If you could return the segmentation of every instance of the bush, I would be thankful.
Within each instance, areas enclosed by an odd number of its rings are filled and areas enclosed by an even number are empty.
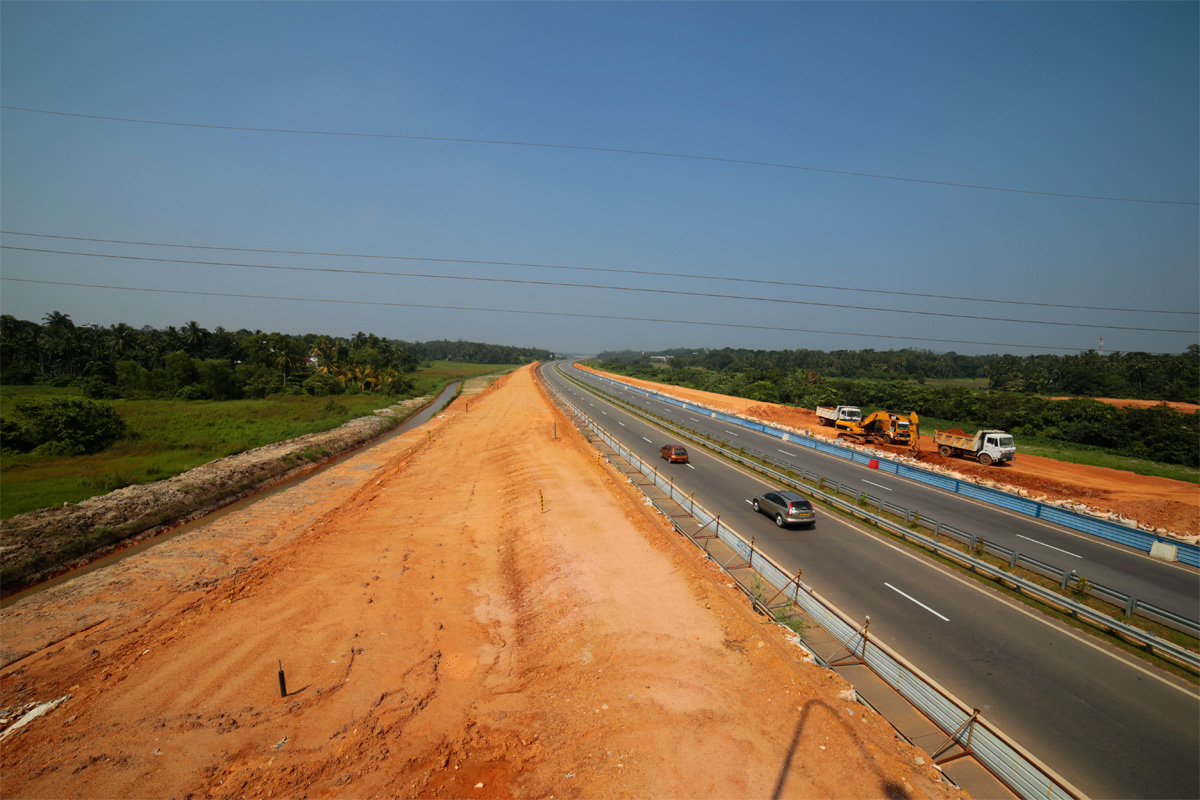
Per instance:
[[[97,376],[90,376],[81,381],[80,386],[85,397],[95,400],[110,399],[118,398],[120,394],[115,386],[109,381]]]
[[[0,440],[4,450],[21,453],[30,451],[36,447],[38,443],[34,439],[32,433],[23,425],[13,420],[5,419],[0,421]]]
[[[309,395],[318,397],[342,394],[344,390],[343,384],[334,376],[327,374],[315,374],[304,380],[302,385],[305,392]]]
[[[190,401],[211,399],[209,393],[201,386],[197,384],[192,384],[183,387],[176,392],[175,399]]]
[[[104,403],[68,398],[57,398],[44,403],[24,401],[16,403],[15,410],[24,419],[19,423],[24,433],[20,438],[27,447],[37,449],[52,443],[61,447],[46,448],[58,454],[65,449],[65,453],[95,453],[107,448],[127,431],[125,422],[112,407]]]

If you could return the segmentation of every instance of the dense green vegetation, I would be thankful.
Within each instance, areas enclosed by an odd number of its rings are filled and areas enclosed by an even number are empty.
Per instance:
[[[819,405],[857,405],[866,411],[880,408],[916,412],[922,417],[953,421],[956,427],[1003,429],[1015,435],[1094,448],[1133,458],[1197,468],[1200,464],[1200,415],[1181,413],[1164,406],[1123,409],[1091,399],[1051,400],[1038,395],[1008,390],[983,391],[942,383],[934,385],[915,381],[832,378],[796,367],[764,369],[744,365],[760,354],[751,354],[741,361],[730,361],[723,367],[698,368],[673,359],[667,368],[653,366],[645,356],[631,361],[614,358],[597,364],[602,368],[629,375],[750,399],[813,408]],[[757,360],[763,363],[782,363],[775,353]],[[1192,347],[1184,357],[1195,361],[1200,350]]]
[[[403,342],[360,332],[348,338],[314,334],[297,335],[217,328],[210,332],[193,321],[180,328],[76,326],[68,315],[54,311],[40,323],[0,316],[0,434],[3,438],[3,518],[51,504],[73,502],[120,487],[169,477],[211,460],[262,445],[330,429],[373,410],[407,398],[437,393],[449,381],[509,370],[518,365],[553,358],[549,351],[461,341]]]
[[[1192,345],[1182,354],[1113,353],[1102,356],[1093,350],[1074,355],[990,355],[972,356],[913,349],[881,351],[750,350],[740,349],[676,349],[651,352],[617,351],[598,354],[597,361],[617,361],[627,364],[649,364],[652,357],[666,357],[672,369],[694,368],[731,374],[754,373],[769,375],[784,395],[814,377],[925,381],[986,380],[990,390],[1049,395],[1071,395],[1144,399],[1200,403],[1200,345]]]
[[[276,395],[266,398],[225,401],[203,401],[168,399],[116,400],[97,404],[111,409],[127,429],[121,438],[102,452],[71,454],[69,449],[52,447],[30,453],[18,453],[6,448],[0,468],[0,517],[7,518],[30,510],[77,501],[129,485],[165,479],[210,461],[256,447],[330,429],[404,398],[359,393],[328,398],[300,394]],[[436,362],[411,373],[412,396],[434,395],[450,381],[509,371],[516,365],[460,364]],[[4,385],[0,390],[0,413],[7,427],[21,404],[84,403],[80,388]]]
[[[226,400],[267,397],[274,394],[324,396],[369,392],[401,397],[411,392],[411,375],[420,361],[440,359],[479,364],[521,364],[553,358],[546,350],[458,341],[411,343],[359,332],[349,338],[315,334],[293,335],[244,330],[231,332],[219,327],[211,332],[192,321],[181,327],[135,329],[124,323],[113,326],[76,326],[69,316],[56,311],[46,315],[42,324],[4,315],[0,319],[0,385],[48,384],[58,387],[77,386],[89,399],[135,399]]]

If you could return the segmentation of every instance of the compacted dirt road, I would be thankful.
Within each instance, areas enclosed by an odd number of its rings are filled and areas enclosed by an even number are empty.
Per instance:
[[[3,612],[0,697],[8,727],[0,740],[1,797],[316,797],[959,797],[920,751],[895,739],[888,723],[852,700],[842,679],[809,663],[778,627],[764,624],[732,585],[683,543],[623,479],[603,465],[536,386],[531,369],[524,367],[475,397],[461,398],[429,424],[358,454],[294,488],[122,562],[21,600]],[[19,729],[11,723],[34,703],[64,701]],[[280,698],[279,666],[283,665],[288,695]]]

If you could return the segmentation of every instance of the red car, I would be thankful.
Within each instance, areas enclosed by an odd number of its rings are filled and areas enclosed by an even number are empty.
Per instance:
[[[666,444],[660,450],[660,456],[665,459],[670,463],[674,463],[678,462],[685,463],[689,462],[688,454],[685,448],[676,444]]]

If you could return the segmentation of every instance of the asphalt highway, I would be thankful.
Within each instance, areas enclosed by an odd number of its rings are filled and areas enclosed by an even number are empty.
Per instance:
[[[673,405],[601,381],[581,370],[572,370],[572,376],[686,426],[768,454],[797,469],[805,469],[917,512],[926,520],[935,520],[1065,570],[1073,570],[1093,581],[1192,620],[1200,619],[1200,574],[1193,568],[1152,558],[1148,554],[1109,541],[884,472],[800,446],[782,442],[778,438],[699,415]]]
[[[697,500],[788,571],[803,568],[803,580],[859,623],[869,614],[872,638],[881,640],[970,707],[981,708],[983,716],[1090,797],[1099,798],[1179,798],[1200,796],[1200,697],[1195,688],[1032,611],[834,515],[821,513],[815,529],[785,530],[751,509],[748,500],[770,486],[762,479],[690,445],[691,464],[661,464],[682,491],[694,492]],[[672,438],[660,429],[579,388],[547,366],[542,376],[650,464],[659,459],[658,449]],[[975,517],[988,509],[952,496],[939,498],[949,508],[958,503],[956,528],[983,531]],[[934,517],[931,505],[912,505]],[[871,480],[894,477],[871,472]],[[778,439],[753,444],[756,450]]]

